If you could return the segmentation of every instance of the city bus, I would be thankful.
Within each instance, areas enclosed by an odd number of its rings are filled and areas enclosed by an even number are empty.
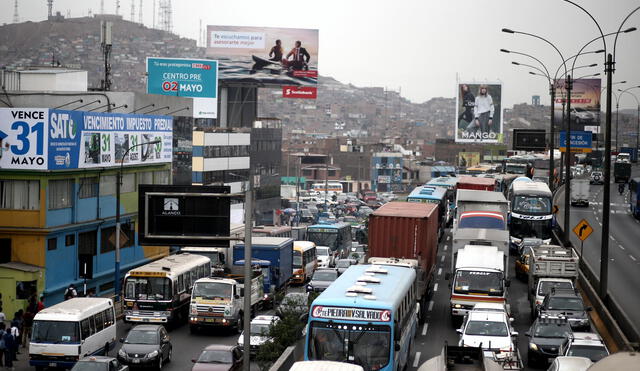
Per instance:
[[[116,318],[112,300],[107,298],[72,298],[38,312],[34,317],[31,337],[28,350],[29,356],[29,364],[38,370],[42,370],[49,367],[64,368],[72,368],[78,359],[90,355],[105,355],[116,345]]]
[[[513,180],[508,193],[508,198],[511,209],[509,225],[510,239],[512,244],[516,246],[526,237],[533,237],[542,239],[546,245],[551,242],[552,218],[553,220],[552,207],[553,203],[552,198],[552,194],[547,184],[540,182],[526,181],[518,179]]]
[[[438,227],[439,238],[443,237],[446,226],[452,222],[453,216],[453,210],[450,210],[447,198],[447,188],[426,185],[417,187],[411,192],[407,198],[407,202],[414,202],[433,203],[438,204],[439,208],[438,213],[438,221],[439,229]]]
[[[346,257],[351,249],[352,239],[351,224],[341,222],[340,223],[326,224],[318,224],[307,227],[307,240],[313,242],[317,246],[325,246],[329,247],[334,256],[341,257]]]
[[[629,183],[629,188],[630,192],[629,197],[630,209],[631,213],[635,218],[640,219],[640,200],[638,196],[640,192],[640,178],[632,178]]]
[[[432,166],[431,169],[431,176],[432,178],[443,177],[455,177],[457,173],[456,168],[452,166]]]
[[[312,184],[312,190],[321,194],[325,193],[325,188],[328,192],[332,193],[339,194],[343,193],[343,185],[339,182],[331,181],[327,183],[325,187],[325,182],[317,183]]]
[[[402,370],[409,366],[414,339],[417,329],[417,298],[416,275],[414,269],[400,266],[355,265],[350,267],[320,295],[312,303],[308,321],[305,342],[304,360],[335,361],[352,363],[362,366],[365,371],[380,370]]]
[[[185,253],[177,255],[171,255],[131,270],[125,275],[124,286],[124,323],[165,323],[174,322],[178,320],[186,320],[188,313],[191,291],[194,283],[197,279],[211,276],[211,261],[209,257],[196,254]]]
[[[293,268],[293,275],[291,279],[291,283],[297,283],[302,284],[313,275],[313,273],[317,267],[316,244],[310,241],[294,241],[293,250],[293,260],[292,264]]]
[[[449,207],[449,215],[451,216],[448,221],[448,225],[452,224],[453,218],[455,211],[457,189],[458,177],[439,177],[430,180],[426,185],[431,186],[435,186],[444,188],[447,190],[446,195]]]

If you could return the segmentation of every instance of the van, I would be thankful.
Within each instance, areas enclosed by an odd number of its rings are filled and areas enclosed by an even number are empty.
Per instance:
[[[116,318],[112,300],[105,298],[74,298],[44,309],[37,313],[34,318],[32,328],[32,334],[29,347],[29,364],[35,367],[37,371],[50,367],[71,369],[80,358],[95,355],[107,355],[109,351],[115,347],[116,339]]]

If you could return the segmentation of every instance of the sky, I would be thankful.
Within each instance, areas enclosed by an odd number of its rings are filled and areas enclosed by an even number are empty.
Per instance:
[[[512,65],[512,61],[540,66],[533,60],[519,55],[500,53],[501,48],[530,54],[541,60],[553,74],[562,62],[559,53],[543,41],[526,35],[502,33],[503,27],[544,37],[556,46],[565,59],[576,54],[585,43],[599,36],[598,28],[585,12],[562,0],[392,0],[327,0],[300,2],[273,0],[268,1],[174,0],[172,4],[173,16],[173,32],[181,36],[199,40],[200,25],[224,25],[304,28],[320,29],[319,74],[361,87],[378,86],[398,91],[413,102],[423,102],[435,97],[455,97],[456,81],[477,82],[501,82],[503,86],[503,107],[511,107],[514,103],[531,102],[532,95],[540,95],[543,104],[549,104],[548,82],[545,78],[528,74],[529,68]],[[640,30],[619,36],[617,45],[615,82],[627,80],[627,84],[614,85],[614,89],[640,86]],[[594,16],[605,34],[616,31],[626,16],[640,4],[638,0],[574,0]],[[100,12],[100,0],[53,0],[53,10],[72,17],[86,16],[90,9],[94,14]],[[18,0],[20,21],[41,21],[47,17],[46,0]],[[598,63],[598,67],[579,69],[575,77],[598,73],[604,76],[604,54],[591,54],[579,57],[576,66]],[[13,22],[13,0],[0,0],[0,24]],[[143,0],[143,23],[151,28],[153,22],[153,0]],[[619,99],[620,108],[637,108],[636,100],[629,94],[623,94]],[[120,0],[120,14],[129,21],[132,0]],[[624,28],[640,25],[640,9],[626,21]],[[116,0],[104,0],[105,13],[116,13]],[[135,19],[137,23],[140,0],[133,0],[135,4]],[[607,51],[613,51],[613,37],[608,37]],[[602,49],[601,41],[584,50]],[[640,88],[631,90],[640,100]]]

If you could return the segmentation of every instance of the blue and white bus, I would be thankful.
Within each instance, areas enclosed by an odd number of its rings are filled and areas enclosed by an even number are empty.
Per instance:
[[[451,166],[444,166],[438,165],[440,166],[432,166],[431,169],[431,176],[432,178],[441,177],[446,177],[448,176],[453,177],[457,176],[457,172],[455,167]]]
[[[434,186],[441,187],[447,189],[446,196],[448,201],[449,211],[448,225],[452,224],[453,220],[453,216],[455,212],[456,200],[458,177],[439,177],[430,180],[426,185],[430,186]]]
[[[453,213],[448,204],[447,193],[447,189],[445,188],[434,186],[426,185],[416,187],[407,197],[407,202],[414,202],[433,203],[438,204],[439,208],[438,214],[439,218],[438,222],[439,228],[438,232],[440,237],[444,236],[444,231],[450,219],[453,219]]]
[[[333,254],[340,257],[346,257],[350,251],[352,243],[352,239],[351,224],[339,222],[341,223],[325,224],[317,224],[308,227],[306,240],[315,243],[316,246],[328,246]]]
[[[630,180],[629,185],[630,194],[629,197],[630,209],[631,213],[635,218],[640,219],[640,199],[637,197],[640,193],[640,178],[634,178]]]
[[[541,239],[548,244],[551,240],[552,225],[553,221],[552,204],[553,206],[552,193],[547,184],[539,182],[527,181],[522,177],[514,180],[511,185],[507,197],[510,203],[509,229],[511,242],[512,245],[516,246],[526,237],[532,237]]]
[[[334,361],[353,363],[362,366],[365,371],[380,370],[401,370],[408,366],[417,329],[417,294],[415,270],[399,266],[355,265],[349,268],[320,295],[313,302],[310,310],[305,345],[304,360]]]

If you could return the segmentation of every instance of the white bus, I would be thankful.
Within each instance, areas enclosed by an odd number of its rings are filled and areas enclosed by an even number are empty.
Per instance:
[[[293,252],[293,264],[292,262],[293,269],[291,281],[295,283],[303,284],[306,280],[312,276],[317,266],[316,243],[309,241],[294,241]]]
[[[114,348],[116,341],[116,321],[113,303],[111,299],[103,298],[74,298],[42,310],[36,314],[34,318],[29,348],[29,364],[39,371],[51,367],[70,369],[80,358],[92,355],[106,355],[108,351]]]
[[[509,229],[511,242],[515,247],[521,242],[523,238],[530,237],[538,238],[543,240],[545,244],[550,244],[553,221],[553,196],[547,184],[539,182],[527,181],[528,178],[522,179],[518,178],[513,181],[509,189],[507,198],[510,203],[510,216]]]
[[[185,253],[184,254],[172,255],[131,270],[125,276],[124,289],[124,300],[125,304],[124,315],[124,323],[166,323],[180,319],[186,321],[189,307],[191,291],[194,283],[197,279],[211,276],[211,261],[209,257],[195,254]]]
[[[339,182],[328,182],[325,189],[325,182],[320,182],[322,183],[316,183],[312,184],[312,190],[319,193],[324,194],[325,190],[326,188],[330,194],[331,193],[339,194],[343,193],[343,185]]]

